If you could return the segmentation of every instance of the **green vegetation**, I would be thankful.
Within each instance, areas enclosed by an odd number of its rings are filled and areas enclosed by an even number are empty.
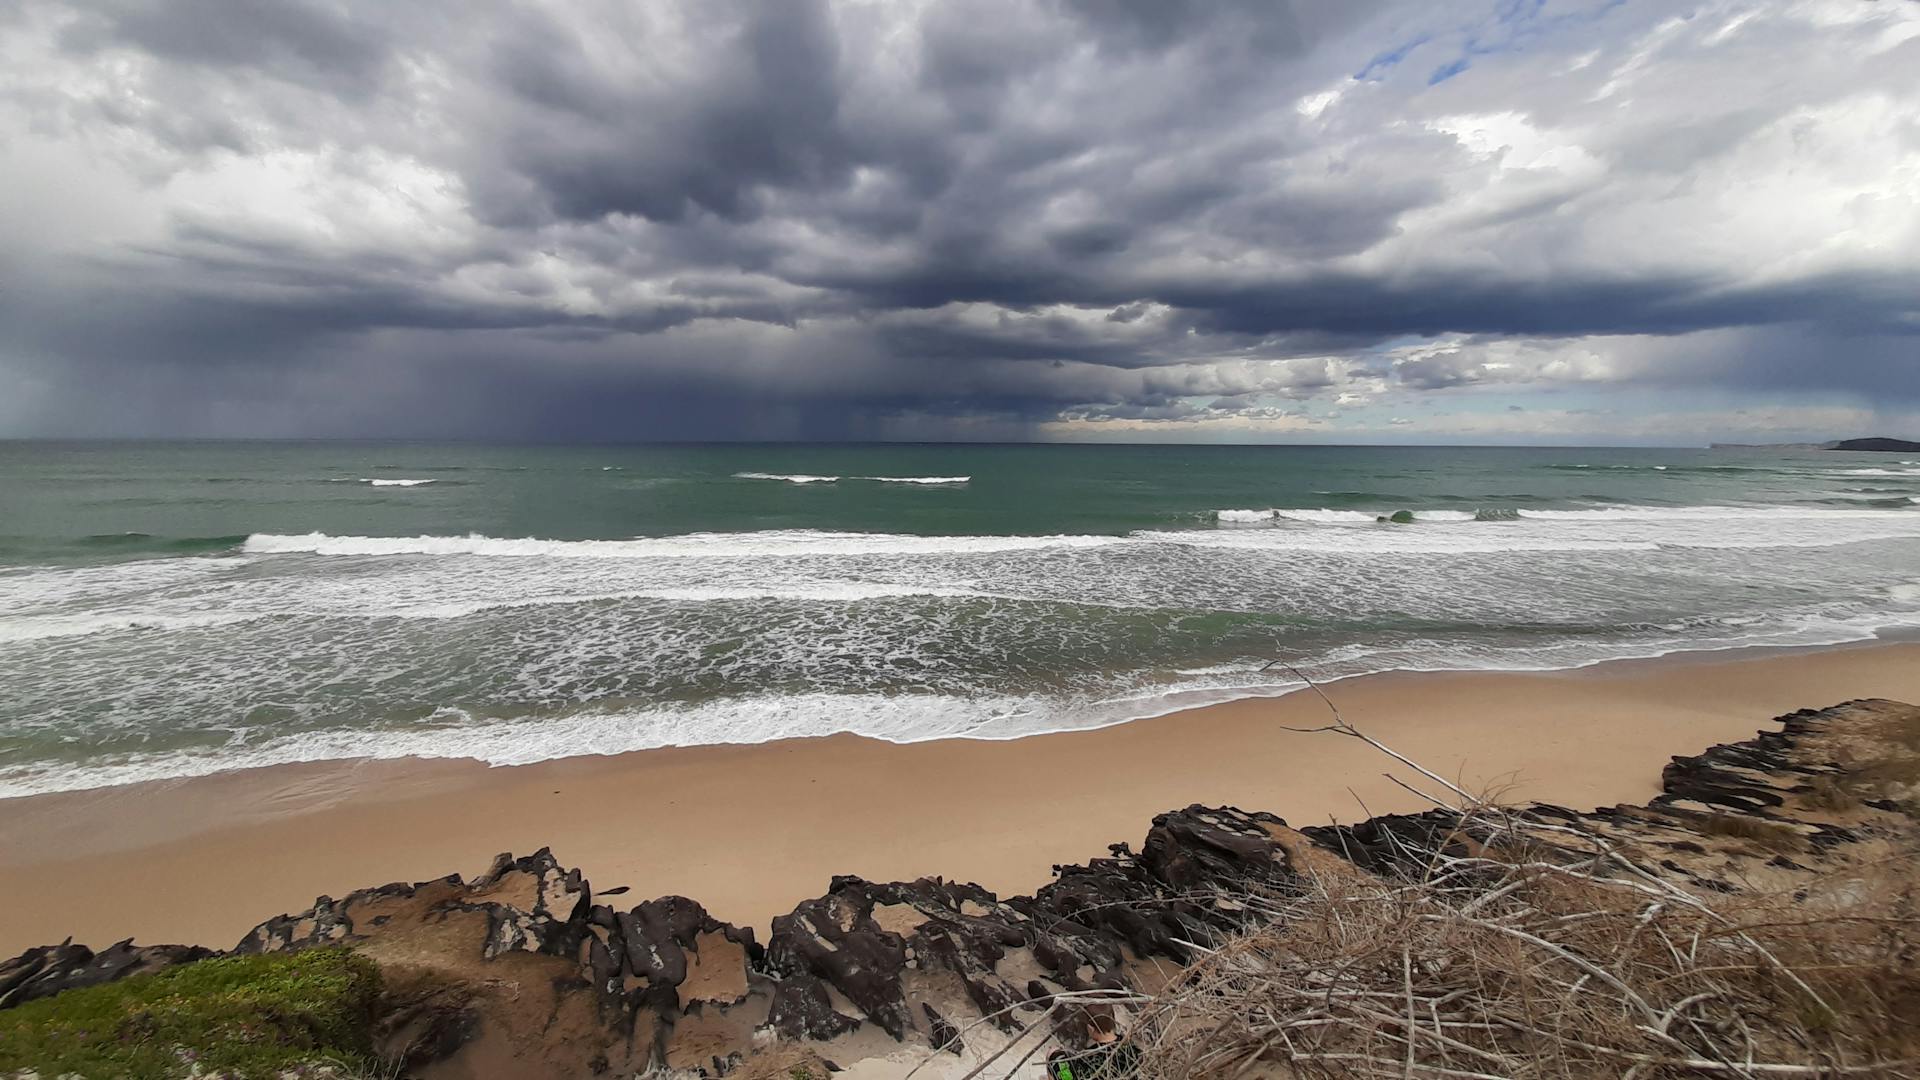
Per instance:
[[[369,960],[343,949],[320,949],[298,953],[214,958],[97,987],[76,990],[0,1012],[0,1075],[30,1069],[44,1078],[67,1076],[168,1080],[193,1074],[256,1080],[325,1063],[358,1075],[373,1065],[369,1024],[381,989],[378,971]]]

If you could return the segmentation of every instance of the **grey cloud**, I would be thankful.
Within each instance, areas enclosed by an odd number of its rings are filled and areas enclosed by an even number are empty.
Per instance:
[[[731,433],[873,434],[901,416],[991,417],[1006,434],[1057,418],[1257,417],[1368,384],[1409,395],[1594,383],[1584,367],[1490,365],[1481,343],[1609,341],[1611,382],[1760,393],[1920,394],[1910,347],[1920,326],[1919,207],[1888,178],[1920,156],[1909,70],[1920,63],[1920,35],[1900,40],[1902,8],[1812,26],[1792,12],[1729,0],[1681,22],[1636,5],[1354,4],[1010,0],[917,8],[807,0],[749,5],[588,3],[564,8],[425,0],[410,5],[17,0],[0,8],[0,56],[29,60],[0,78],[0,132],[88,162],[128,190],[122,236],[10,255],[0,299],[0,374],[30,371],[55,425],[116,371],[142,371],[149,393],[258,399],[302,385],[315,407],[282,410],[302,433],[406,434],[421,410],[355,400],[371,364],[384,402],[428,394],[440,374],[459,371],[466,398],[435,421],[476,431],[575,431],[568,409],[617,428],[619,411]],[[1445,335],[1468,347],[1410,355],[1405,343]],[[1794,215],[1824,215],[1832,227],[1794,241]]]
[[[75,11],[78,16],[60,35],[63,46],[85,55],[116,47],[143,52],[159,60],[222,67],[242,67],[320,84],[334,92],[370,91],[369,80],[377,80],[392,54],[376,22],[350,16],[338,6],[303,0],[238,4],[207,0],[102,0]]]

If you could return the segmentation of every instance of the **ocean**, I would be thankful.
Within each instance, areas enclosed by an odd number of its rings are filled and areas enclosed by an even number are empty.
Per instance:
[[[1839,643],[1920,626],[1920,462],[1896,455],[1774,450],[976,445],[498,446],[352,443],[0,443],[0,797],[74,789],[288,762],[357,757],[463,757],[501,764],[674,745],[744,743],[848,731],[899,742],[953,736],[999,738],[1112,724],[1188,706],[1298,688],[1288,664],[1320,680],[1394,669],[1555,669],[1684,650]]]

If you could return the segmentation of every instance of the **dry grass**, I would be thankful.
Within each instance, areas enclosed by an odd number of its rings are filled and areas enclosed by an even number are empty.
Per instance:
[[[1842,777],[1828,776],[1816,776],[1810,783],[1806,792],[1801,795],[1802,803],[1811,809],[1844,813],[1859,809],[1863,803],[1861,798]]]
[[[1616,843],[1577,827],[1529,819],[1463,789],[1351,726],[1322,692],[1333,722],[1315,730],[1363,741],[1416,772],[1429,800],[1458,815],[1455,840],[1404,854],[1400,879],[1302,873],[1307,888],[1291,895],[1249,898],[1269,916],[1262,927],[1222,943],[1138,1015],[1128,1038],[1143,1049],[1145,1080],[1227,1077],[1651,1078],[1669,1076],[1913,1076],[1920,1061],[1920,918],[1916,918],[1920,830],[1901,826],[1887,857],[1800,879],[1785,892],[1696,893],[1644,865]],[[1868,734],[1865,756],[1825,798],[1840,802],[1864,785],[1907,792],[1920,767],[1920,711]],[[1712,814],[1701,832],[1775,850],[1802,844],[1788,826],[1739,815]]]
[[[1741,814],[1713,813],[1702,819],[1698,824],[1699,831],[1706,836],[1718,836],[1743,840],[1762,849],[1779,852],[1792,851],[1804,845],[1798,832],[1788,826]]]
[[[1837,773],[1814,778],[1803,798],[1809,806],[1819,809],[1849,810],[1869,801],[1888,802],[1904,807],[1909,814],[1920,815],[1920,708],[1890,718],[1841,740],[1835,756],[1841,767]]]
[[[1500,837],[1537,840],[1540,826],[1486,806],[1468,812],[1467,826],[1496,840],[1477,858],[1433,854],[1411,881],[1312,878],[1304,896],[1261,898],[1273,917],[1267,926],[1222,944],[1137,1018],[1130,1036],[1146,1053],[1142,1077],[1416,1077],[1909,1076],[1920,1059],[1920,970],[1916,970],[1913,852],[1829,879],[1809,880],[1789,894],[1694,895],[1650,873],[1598,840],[1572,861],[1503,858]],[[1560,826],[1548,826],[1551,846],[1563,852],[1584,840]]]
[[[1695,890],[1622,844],[1581,826],[1519,812],[1466,790],[1350,726],[1329,699],[1332,723],[1310,730],[1362,740],[1413,771],[1413,782],[1389,777],[1451,813],[1455,832],[1385,861],[1397,876],[1376,876],[1336,860],[1323,874],[1296,857],[1298,883],[1284,893],[1214,898],[1255,914],[1255,927],[1230,939],[1194,945],[1202,957],[1151,998],[1111,991],[1110,1003],[1132,1011],[1125,1038],[1142,1052],[1139,1080],[1358,1078],[1497,1080],[1700,1077],[1920,1077],[1920,828],[1910,811],[1865,826],[1875,842],[1812,859],[1828,869],[1795,873],[1773,891],[1749,879],[1738,892]],[[1920,784],[1920,709],[1873,730],[1855,732],[1838,774],[1817,778],[1798,800],[1810,808],[1856,811],[1872,796],[1910,807]],[[1699,814],[1695,825],[1716,859],[1740,849],[1812,851],[1792,826],[1736,813]],[[1014,1076],[1043,1046],[1022,1035],[967,1076]]]

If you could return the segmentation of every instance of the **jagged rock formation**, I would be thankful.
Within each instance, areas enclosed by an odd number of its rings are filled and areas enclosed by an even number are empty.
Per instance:
[[[1046,1018],[1054,994],[1101,989],[1155,990],[1198,954],[1195,945],[1232,933],[1255,917],[1251,898],[1289,894],[1314,873],[1394,875],[1417,871],[1436,850],[1463,852],[1488,841],[1485,825],[1445,810],[1294,830],[1271,814],[1195,806],[1155,817],[1138,854],[1124,843],[1084,865],[1055,867],[1056,879],[1032,895],[1002,899],[978,886],[932,878],[887,884],[837,876],[825,894],[774,920],[767,945],[684,897],[661,897],[624,909],[598,902],[580,871],[563,868],[546,848],[521,859],[502,854],[484,875],[363,889],[260,924],[235,947],[238,952],[284,951],[336,944],[356,947],[384,969],[391,1003],[380,1034],[385,1049],[417,1077],[630,1075],[661,1066],[694,1075],[727,1075],[769,1044],[806,1044],[826,1060],[849,1060],[901,1042],[958,1053]],[[1791,873],[1913,811],[1920,777],[1920,708],[1867,700],[1783,717],[1780,730],[1671,762],[1651,803],[1584,812],[1540,804],[1515,811],[1520,818],[1578,828],[1632,847],[1645,862],[1701,888],[1731,890],[1769,873]],[[209,955],[204,949],[122,943],[98,954],[70,944],[38,948],[0,965],[0,1007]]]
[[[68,940],[59,945],[35,947],[0,965],[0,1008],[10,1007],[65,991],[111,982],[118,979],[216,955],[212,950],[196,946],[167,945],[135,947],[130,939],[116,943],[98,953]]]

